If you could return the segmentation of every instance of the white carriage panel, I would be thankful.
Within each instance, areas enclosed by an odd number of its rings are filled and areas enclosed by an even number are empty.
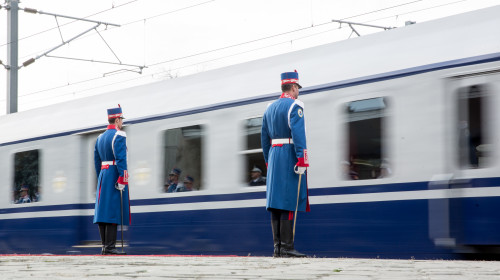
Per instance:
[[[132,199],[157,198],[163,191],[163,185],[164,181],[163,177],[163,160],[162,131],[158,131],[158,127],[159,121],[131,125],[127,127],[127,141],[128,157],[127,161],[129,176],[129,188],[131,200]]]
[[[1,147],[0,150],[0,208],[7,208],[12,204],[13,181],[12,174],[14,173],[13,168],[13,158],[9,150],[9,146],[5,147]]]
[[[45,205],[66,204],[81,203],[86,194],[86,190],[82,186],[80,170],[81,163],[80,160],[80,144],[77,137],[73,136],[65,136],[44,140],[40,150],[42,159],[40,167],[40,171],[42,179],[41,199],[40,204]]]
[[[210,128],[206,134],[206,143],[204,151],[204,162],[206,181],[208,185],[207,189],[215,191],[230,191],[237,190],[241,183],[241,164],[234,164],[240,161],[239,152],[241,133],[238,127],[241,125],[242,115],[239,111],[239,106],[225,109],[210,112],[205,115],[210,121]]]
[[[394,81],[394,116],[393,120],[395,124],[394,151],[395,157],[394,159],[395,177],[398,181],[415,182],[428,181],[436,174],[443,172],[444,164],[444,129],[445,125],[443,109],[444,104],[442,87],[440,81],[435,74],[425,74],[412,76]]]
[[[337,91],[328,91],[309,95],[299,96],[299,99],[304,102],[304,109],[306,125],[306,133],[308,153],[310,164],[308,171],[308,188],[335,187],[340,185],[339,180],[341,176],[340,159],[344,156],[345,144],[343,140],[343,135],[338,132],[343,131],[342,112],[342,107],[337,101]]]

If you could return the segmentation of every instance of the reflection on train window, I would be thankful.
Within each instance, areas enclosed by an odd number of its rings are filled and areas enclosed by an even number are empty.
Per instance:
[[[488,114],[486,107],[489,101],[487,89],[486,85],[474,85],[459,89],[458,94],[458,137],[459,163],[461,168],[481,168],[487,166],[487,160],[490,156],[491,143],[487,142],[486,132],[488,121]]]
[[[164,149],[164,181],[163,192],[183,192],[197,190],[201,189],[202,174],[202,151],[203,127],[199,125],[165,130],[163,143]]]
[[[260,186],[266,184],[266,177],[267,171],[261,145],[261,139],[262,117],[257,117],[255,118],[246,119],[244,123],[245,127],[245,131],[246,149],[241,152],[244,158],[244,181],[250,186]]]
[[[14,156],[14,173],[13,196],[13,203],[17,204],[30,203],[40,201],[40,192],[41,192],[39,171],[40,161],[40,155],[39,150],[33,150],[16,153]]]
[[[384,125],[386,116],[387,98],[374,98],[363,100],[355,101],[348,103],[347,108],[348,149],[347,158],[341,163],[344,179],[349,180],[357,180],[382,178],[390,176],[392,172],[389,161],[384,158],[383,150],[384,136]]]

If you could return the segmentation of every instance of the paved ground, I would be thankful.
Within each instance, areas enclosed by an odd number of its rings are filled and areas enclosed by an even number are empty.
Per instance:
[[[44,256],[0,255],[0,279],[135,279],[271,279],[346,279],[350,280],[365,279],[400,279],[404,280],[425,279],[462,280],[460,279],[487,280],[500,279],[500,262],[480,261],[433,261],[411,260],[347,259],[318,258],[296,259],[282,259],[266,257],[211,257],[131,256]]]

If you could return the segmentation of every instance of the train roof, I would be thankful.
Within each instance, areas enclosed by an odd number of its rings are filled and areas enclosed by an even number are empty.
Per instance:
[[[500,24],[500,5],[480,10],[390,30],[306,49],[187,76],[119,90],[111,92],[7,115],[0,117],[0,146],[26,141],[35,140],[48,135],[57,136],[106,127],[106,109],[121,104],[128,123],[134,123],[207,110],[277,98],[280,93],[280,73],[288,71],[298,70],[303,93],[312,93],[326,87],[333,87],[358,81],[371,81],[386,77],[397,77],[405,73],[418,73],[425,69],[437,69],[446,65],[459,65],[474,60],[499,60],[500,38],[495,30]]]

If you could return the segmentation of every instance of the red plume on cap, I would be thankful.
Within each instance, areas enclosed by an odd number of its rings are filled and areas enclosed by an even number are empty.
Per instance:
[[[118,107],[121,108],[120,104],[118,104]]]

